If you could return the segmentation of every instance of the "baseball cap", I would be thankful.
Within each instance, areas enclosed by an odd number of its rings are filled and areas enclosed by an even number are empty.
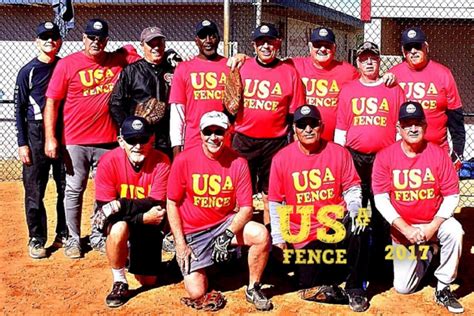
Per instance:
[[[368,41],[367,41],[358,47],[356,54],[357,58],[359,56],[363,53],[367,51],[374,53],[376,55],[380,56],[380,52],[379,48],[375,43]]]
[[[160,28],[156,27],[146,27],[142,32],[140,38],[141,42],[147,42],[153,39],[158,37],[165,38],[165,36]]]
[[[262,23],[260,26],[255,29],[252,33],[252,40],[254,41],[259,38],[261,37],[265,37],[280,38],[279,32],[278,31],[274,24],[268,23]]]
[[[125,140],[136,137],[150,137],[152,133],[151,132],[150,126],[146,119],[136,116],[131,116],[126,118],[122,124],[120,131],[120,134]]]
[[[229,127],[229,122],[228,118],[224,113],[216,111],[206,112],[201,118],[200,123],[200,130],[204,130],[206,127],[213,126],[217,126],[226,129]]]
[[[296,122],[302,119],[309,118],[317,120],[321,120],[321,115],[319,110],[315,106],[311,105],[306,105],[306,104],[297,108],[294,114],[293,120],[296,124]]]
[[[92,35],[102,37],[108,37],[109,33],[108,32],[108,23],[101,19],[95,18],[89,20],[86,25],[84,33],[88,35]]]
[[[196,27],[195,32],[197,36],[201,35],[210,34],[219,34],[218,28],[216,24],[213,22],[209,20],[203,20],[197,24]]]
[[[412,27],[407,29],[402,32],[402,37],[401,39],[402,45],[410,44],[411,43],[424,43],[426,40],[426,36],[424,32],[422,31],[420,27]]]
[[[59,38],[60,36],[60,31],[58,25],[55,24],[55,23],[48,21],[41,23],[37,26],[36,33],[37,37],[38,37],[43,34],[47,33],[51,33],[54,37]]]
[[[401,106],[399,113],[399,121],[413,119],[421,120],[425,120],[425,116],[424,111],[420,103],[411,101],[407,102],[404,102]]]
[[[318,27],[313,30],[310,37],[310,41],[313,42],[322,41],[329,42],[335,44],[335,36],[334,32],[330,29],[325,27]]]

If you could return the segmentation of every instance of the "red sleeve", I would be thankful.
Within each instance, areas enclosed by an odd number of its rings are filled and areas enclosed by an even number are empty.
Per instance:
[[[108,158],[109,154],[104,154],[99,160],[97,170],[95,177],[95,193],[97,201],[108,202],[116,199],[119,197],[115,185],[117,183],[115,171],[112,162],[112,160]]]
[[[67,75],[67,68],[65,64],[64,59],[58,60],[58,62],[54,70],[51,78],[49,82],[48,87],[46,94],[47,97],[56,100],[62,100],[66,97],[67,89],[69,83],[69,79]]]
[[[351,65],[352,76],[352,80],[358,79],[360,78],[360,74],[358,70],[353,66]]]
[[[306,103],[305,91],[304,86],[300,77],[298,73],[294,67],[292,67],[294,75],[293,91],[293,95],[291,103],[289,109],[289,113],[294,113],[297,108],[302,105]]]
[[[355,167],[352,157],[348,150],[342,147],[343,151],[343,156],[342,154],[343,163],[340,165],[344,166],[342,172],[343,176],[342,183],[342,190],[345,191],[352,187],[356,185],[360,185],[361,182],[356,170]]]
[[[240,165],[239,179],[237,183],[236,200],[239,206],[239,207],[248,206],[253,206],[252,192],[252,188],[250,174],[247,162],[246,160],[242,159]]]
[[[186,105],[186,95],[185,72],[185,65],[181,61],[175,70],[172,81],[169,100],[169,103],[174,103]]]
[[[128,44],[122,47],[125,52],[125,56],[127,64],[130,64],[141,59],[141,57],[138,53],[134,46],[130,44]]]
[[[447,70],[447,86],[446,90],[447,96],[447,103],[448,101],[447,108],[448,110],[452,110],[457,109],[462,107],[462,103],[461,100],[455,80],[450,70],[448,68]]]
[[[269,180],[269,190],[268,197],[269,201],[278,202],[283,202],[285,199],[284,189],[283,182],[281,177],[280,170],[282,170],[280,161],[279,156],[275,156],[272,161],[271,166]]]
[[[159,169],[155,172],[151,190],[149,196],[157,200],[162,201],[166,201],[166,196],[168,180],[170,172],[170,163],[168,157],[161,153],[162,157],[162,161],[158,164],[157,169]]]
[[[442,196],[447,196],[455,194],[459,194],[459,180],[453,164],[447,152],[440,148],[439,149],[441,157],[439,180],[440,188],[440,192]]]
[[[336,129],[346,131],[349,129],[350,125],[351,117],[349,114],[350,103],[349,100],[350,96],[348,94],[346,97],[346,92],[347,88],[342,87],[340,92],[337,103],[337,108]]]
[[[185,194],[186,186],[185,172],[186,172],[183,158],[183,153],[179,155],[174,161],[171,167],[168,184],[167,187],[167,191],[168,199],[172,200],[176,202],[181,202]]]
[[[374,195],[384,193],[390,193],[391,187],[391,178],[392,176],[387,159],[388,159],[388,155],[385,154],[386,150],[382,150],[376,154],[376,158],[374,162],[372,174],[372,188]]]

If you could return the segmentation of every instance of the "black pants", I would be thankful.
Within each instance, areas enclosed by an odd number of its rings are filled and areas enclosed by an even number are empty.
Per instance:
[[[385,249],[386,245],[391,244],[390,233],[390,226],[376,208],[373,193],[371,186],[371,180],[373,165],[375,158],[375,154],[367,154],[361,153],[349,148],[349,150],[352,156],[356,170],[361,180],[362,198],[362,207],[367,207],[369,200],[371,207],[372,213],[369,225],[369,234],[368,243],[365,247],[369,247],[368,253],[369,257],[368,261],[370,266],[371,276],[386,269],[389,262],[385,262]],[[389,268],[389,272],[393,269]]]
[[[49,173],[51,166],[53,171],[53,177],[56,184],[57,194],[57,202],[56,206],[57,214],[57,218],[56,233],[67,236],[67,228],[65,218],[64,204],[65,176],[65,169],[61,158],[54,160],[47,157],[44,152],[44,148],[43,121],[28,121],[28,140],[32,161],[31,166],[23,165],[23,181],[25,192],[25,199],[26,217],[30,238],[34,237],[40,240],[45,245],[47,237],[47,221],[46,212],[43,200],[46,188],[49,178]]]
[[[367,247],[364,247],[368,240],[368,235],[367,230],[356,235],[351,232],[351,220],[347,214],[343,221],[346,231],[345,239],[336,244],[331,244],[316,240],[311,242],[304,247],[304,249],[319,249],[323,250],[332,249],[345,249],[345,254],[346,264],[327,264],[322,261],[314,264],[296,264],[296,270],[298,281],[298,288],[303,289],[310,288],[316,286],[323,285],[338,284],[345,280],[346,284],[345,289],[359,289],[364,287],[364,283],[367,279]]]

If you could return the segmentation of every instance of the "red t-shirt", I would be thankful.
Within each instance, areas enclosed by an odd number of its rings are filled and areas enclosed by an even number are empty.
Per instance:
[[[240,70],[242,82],[244,88],[243,95],[243,106],[237,115],[235,125],[235,131],[250,137],[257,138],[275,138],[280,137],[286,134],[288,125],[286,118],[288,113],[293,113],[299,106],[304,104],[304,88],[296,70],[290,63],[279,61],[274,67],[264,67],[259,65],[255,59],[248,59]]]
[[[227,59],[220,55],[215,61],[206,60],[196,57],[189,61],[179,63],[174,73],[169,100],[170,103],[175,103],[184,105],[185,125],[185,138],[184,147],[188,149],[201,144],[199,124],[202,115],[210,111],[224,111],[222,100],[227,76],[230,70],[226,65]]]
[[[63,116],[64,122],[64,130],[63,137],[65,145],[77,145],[109,143],[116,141],[117,133],[117,128],[110,115],[108,103],[114,86],[122,69],[128,64],[141,59],[132,45],[126,45],[121,49],[114,52],[107,52],[99,63],[88,57],[82,51],[74,53],[61,59],[55,68],[46,93],[47,97],[56,100],[64,100]]]
[[[434,61],[430,60],[425,68],[418,70],[411,69],[405,61],[391,68],[389,71],[395,74],[400,85],[404,90],[407,100],[420,102],[424,109],[428,126],[427,127],[425,139],[439,145],[449,151],[449,146],[447,142],[447,119],[446,110],[454,110],[462,107],[461,100],[456,83],[450,70],[443,65]]]
[[[270,172],[269,201],[281,202],[285,201],[287,205],[297,206],[314,205],[314,212],[311,217],[311,223],[310,234],[304,242],[296,244],[295,248],[300,248],[309,242],[317,239],[316,229],[323,226],[317,219],[317,213],[320,208],[327,205],[340,205],[346,207],[342,193],[353,186],[361,184],[353,163],[350,153],[344,148],[337,144],[330,142],[323,142],[323,149],[318,153],[311,155],[306,155],[299,149],[300,144],[296,141],[279,151],[273,158]],[[300,231],[301,223],[301,215],[292,212],[290,216],[290,230],[294,235]]]
[[[146,159],[140,171],[135,171],[130,162],[125,152],[122,148],[115,148],[105,154],[100,158],[95,179],[96,191],[96,200],[106,202],[121,198],[138,199],[150,197],[156,200],[166,201],[166,189],[170,168],[170,162],[168,157],[157,150],[152,149]]]
[[[359,78],[359,74],[356,68],[348,63],[333,60],[329,66],[323,69],[315,68],[311,57],[300,57],[291,59],[300,75],[305,88],[306,96],[306,103],[317,106],[321,114],[324,125],[324,129],[321,135],[322,138],[331,142],[334,138],[334,132],[336,124],[337,101],[339,92],[342,85],[352,80]]]
[[[377,83],[368,85],[362,84],[360,80],[353,80],[342,87],[338,100],[336,128],[340,130],[347,131],[346,138],[346,146],[362,153],[369,154],[373,154],[395,142],[396,134],[396,125],[398,118],[400,105],[405,101],[405,97],[401,88],[397,85],[393,87],[386,87],[380,79]]]
[[[174,160],[171,170],[170,179],[168,186],[168,199],[175,201],[178,205],[184,233],[189,234],[220,224],[233,214],[236,204],[240,207],[252,206],[252,190],[250,176],[247,161],[232,150],[226,147],[218,160],[210,159],[205,155],[201,146],[197,146],[183,152]]]
[[[403,152],[400,140],[377,154],[374,164],[372,176],[372,186],[374,194],[389,193],[391,202],[398,214],[409,224],[431,223],[443,200],[443,197],[459,193],[459,185],[458,178],[451,160],[445,150],[435,144],[428,142],[426,148],[414,158],[410,158]],[[391,231],[396,240],[402,242],[406,239],[396,230]]]

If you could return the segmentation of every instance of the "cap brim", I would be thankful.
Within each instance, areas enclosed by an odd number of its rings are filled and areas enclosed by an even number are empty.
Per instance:
[[[156,35],[151,35],[144,38],[143,39],[142,41],[146,42],[150,41],[155,38],[162,38],[166,39],[166,37],[165,36],[161,34],[162,35],[154,34]]]

